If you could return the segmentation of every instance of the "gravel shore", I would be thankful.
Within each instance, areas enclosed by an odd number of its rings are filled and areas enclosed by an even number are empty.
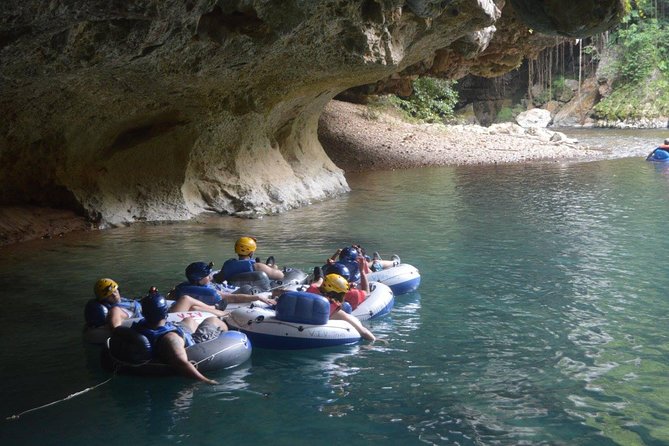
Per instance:
[[[366,106],[338,101],[331,101],[326,108],[319,123],[319,137],[326,152],[335,163],[346,172],[369,170],[387,170],[427,166],[517,163],[531,161],[555,162],[567,160],[590,160],[606,158],[611,155],[607,151],[583,146],[576,141],[566,138],[563,134],[545,129],[525,129],[515,124],[501,124],[488,127],[473,125],[446,126],[439,124],[411,124],[391,115],[370,109]]]
[[[514,163],[533,161],[555,162],[567,160],[586,160],[606,158],[611,155],[605,150],[588,148],[559,134],[543,129],[524,129],[514,124],[505,124],[489,127],[473,126],[445,126],[437,124],[410,124],[397,117],[360,105],[331,100],[320,119],[319,137],[328,155],[346,172],[369,170],[388,170],[427,166]],[[91,225],[73,212],[53,209],[15,206],[0,208],[0,246],[31,239],[59,237],[68,232],[92,229]]]

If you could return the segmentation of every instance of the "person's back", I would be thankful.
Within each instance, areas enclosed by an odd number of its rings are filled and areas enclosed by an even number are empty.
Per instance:
[[[209,263],[198,261],[189,264],[186,268],[185,273],[187,281],[179,283],[169,294],[169,298],[177,299],[185,295],[189,296],[200,301],[209,306],[216,306],[222,301],[222,289],[213,284],[211,276],[213,269],[213,263]]]
[[[141,300],[143,317],[144,318],[132,324],[132,329],[147,337],[154,351],[154,356],[158,349],[158,345],[162,337],[172,332],[176,333],[184,339],[185,347],[193,345],[193,339],[185,335],[184,331],[179,327],[166,320],[169,310],[169,305],[163,296],[157,292],[151,292]]]
[[[236,276],[243,273],[251,272],[255,272],[255,260],[250,258],[245,258],[239,259],[232,258],[225,261],[222,268],[223,276],[227,280],[232,279]]]
[[[254,238],[245,236],[238,239],[235,244],[235,252],[239,258],[228,259],[224,264],[222,270],[224,279],[229,280],[233,279],[235,275],[246,272],[260,271],[265,272],[270,279],[275,280],[279,280],[284,278],[284,273],[275,265],[273,257],[269,257],[267,263],[256,262],[253,258],[255,252],[257,248],[257,244]]]
[[[144,317],[141,321],[133,323],[132,328],[147,337],[155,356],[163,360],[185,376],[211,384],[217,384],[216,381],[208,379],[198,371],[188,359],[186,348],[198,342],[203,342],[217,336],[222,331],[227,331],[227,325],[216,317],[210,317],[206,319],[199,325],[191,318],[186,318],[178,325],[166,322],[169,306],[164,297],[156,292],[150,292],[141,302]]]

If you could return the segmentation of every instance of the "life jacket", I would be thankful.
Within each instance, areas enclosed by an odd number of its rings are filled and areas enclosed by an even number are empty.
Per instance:
[[[255,271],[255,259],[236,259],[232,258],[225,261],[221,270],[223,273],[223,277],[227,280],[231,280],[237,275],[242,273],[251,272]]]
[[[156,346],[160,339],[166,334],[171,332],[175,332],[184,339],[186,348],[189,347],[195,343],[193,340],[191,335],[170,322],[167,322],[162,326],[155,328],[151,328],[146,326],[144,318],[138,322],[133,323],[131,327],[138,332],[146,337],[151,345],[153,353],[156,351]]]
[[[352,310],[356,309],[366,298],[368,294],[363,290],[355,289],[351,289],[345,293],[345,302],[348,302]],[[312,293],[323,295],[318,287],[314,285],[310,285],[306,291]],[[335,311],[331,311],[330,315],[331,314]],[[350,313],[350,310],[345,312]]]
[[[115,307],[119,307],[123,309],[127,313],[129,318],[142,317],[141,308],[141,303],[138,301],[125,298],[122,297],[120,302],[112,304],[105,302],[101,302],[103,306],[105,306],[109,309]]]
[[[364,290],[356,289],[350,289],[345,295],[345,301],[349,303],[354,310],[367,298],[367,294]]]
[[[177,299],[184,295],[188,295],[209,305],[215,305],[221,301],[222,299],[218,291],[218,287],[211,283],[204,285],[196,285],[186,281],[179,284],[174,288],[175,296]]]

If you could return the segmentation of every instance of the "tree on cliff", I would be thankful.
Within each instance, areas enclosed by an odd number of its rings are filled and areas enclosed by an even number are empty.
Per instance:
[[[611,34],[610,49],[614,59],[602,73],[611,80],[611,91],[595,108],[595,117],[609,121],[631,119],[652,118],[660,116],[669,116],[669,48],[669,0],[644,0],[633,2],[631,12],[624,18],[623,23]]]

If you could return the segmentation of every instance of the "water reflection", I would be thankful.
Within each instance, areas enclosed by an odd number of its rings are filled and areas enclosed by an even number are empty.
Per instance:
[[[664,320],[669,311],[669,278],[664,261],[669,244],[663,230],[669,215],[669,185],[665,172],[639,158],[605,162],[430,169],[359,174],[351,178],[352,194],[286,214],[253,221],[212,217],[177,225],[139,226],[26,244],[6,249],[0,259],[0,284],[5,292],[0,324],[6,349],[2,369],[2,400],[7,412],[48,401],[96,383],[106,376],[86,354],[80,339],[81,309],[98,275],[117,277],[130,297],[143,294],[149,284],[165,289],[182,280],[185,265],[193,260],[212,260],[218,264],[230,256],[235,238],[244,233],[260,237],[259,256],[276,255],[280,264],[308,268],[321,263],[336,247],[356,241],[389,254],[396,253],[422,271],[421,292],[397,297],[391,315],[368,323],[383,342],[315,351],[281,352],[257,349],[249,366],[220,373],[221,386],[201,386],[177,377],[157,381],[118,376],[112,385],[7,427],[1,438],[44,445],[44,429],[62,433],[52,436],[73,445],[87,444],[97,431],[113,432],[118,441],[152,442],[147,431],[167,443],[249,441],[288,445],[293,442],[365,444],[383,442],[398,444],[666,444],[669,439],[662,420],[668,416],[669,339]]]

